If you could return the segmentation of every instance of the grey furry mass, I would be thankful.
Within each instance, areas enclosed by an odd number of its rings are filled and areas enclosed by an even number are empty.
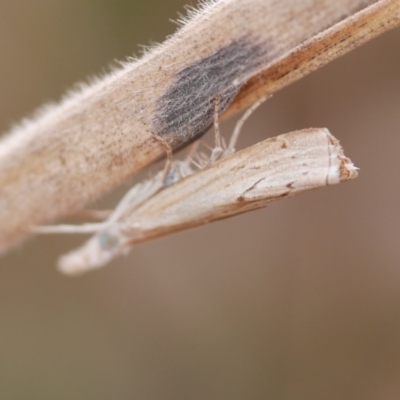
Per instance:
[[[207,131],[213,123],[213,116],[215,108],[214,100],[218,95],[220,100],[219,109],[220,114],[226,110],[237,94],[242,86],[252,74],[259,69],[261,64],[265,62],[267,51],[252,38],[242,38],[233,42],[178,72],[164,94],[158,99],[156,111],[153,123],[157,134],[161,136],[171,135],[180,142],[194,139]]]

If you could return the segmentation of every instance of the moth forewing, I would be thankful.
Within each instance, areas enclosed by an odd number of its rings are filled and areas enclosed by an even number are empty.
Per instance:
[[[80,248],[62,257],[59,266],[65,273],[75,273],[99,267],[107,263],[114,257],[129,250],[133,244],[216,220],[262,207],[272,201],[313,189],[355,178],[358,171],[345,156],[339,143],[325,128],[312,128],[281,135],[264,141],[226,157],[158,192],[130,214],[125,213],[122,220],[94,236]]]
[[[325,129],[307,129],[268,139],[219,161],[209,167],[179,182],[169,190],[164,190],[153,197],[126,220],[127,224],[132,227],[132,243],[137,236],[140,241],[145,237],[157,236],[171,230],[181,229],[260,207],[271,201],[308,190],[356,177],[357,173],[355,167],[344,156],[338,141]],[[343,167],[349,171],[347,178],[341,171]],[[258,205],[251,205],[256,200]]]

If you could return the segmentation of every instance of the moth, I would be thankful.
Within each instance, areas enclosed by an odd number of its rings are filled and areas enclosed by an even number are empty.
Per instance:
[[[58,265],[60,270],[68,274],[77,274],[104,266],[117,256],[128,253],[135,244],[178,231],[266,206],[270,202],[295,195],[316,188],[339,183],[357,177],[357,169],[345,155],[339,143],[326,128],[311,128],[289,133],[265,140],[241,151],[235,152],[236,143],[244,122],[265,99],[261,99],[244,114],[237,124],[228,144],[220,137],[218,125],[218,106],[214,118],[215,146],[208,156],[198,150],[197,142],[184,160],[169,160],[165,168],[153,177],[135,185],[123,198],[112,213],[103,222],[78,225],[60,225],[36,227],[34,231],[44,233],[95,233],[82,247],[60,257]]]

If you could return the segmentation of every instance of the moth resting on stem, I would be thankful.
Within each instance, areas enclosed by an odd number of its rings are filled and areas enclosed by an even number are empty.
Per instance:
[[[50,233],[96,233],[82,247],[61,257],[59,261],[60,270],[69,274],[77,274],[105,265],[116,256],[127,253],[134,244],[145,241],[180,230],[196,226],[266,206],[269,202],[298,194],[302,192],[352,179],[357,176],[357,170],[349,159],[345,157],[338,141],[324,128],[312,128],[289,133],[265,140],[255,145],[235,153],[235,146],[243,122],[262,101],[255,103],[238,122],[228,146],[220,137],[217,120],[218,116],[218,100],[217,98],[215,117],[215,138],[216,146],[208,157],[201,153],[190,152],[186,160],[178,160],[167,163],[168,171],[161,171],[152,178],[135,185],[124,197],[105,222],[95,224],[47,226],[34,228],[35,232]]]

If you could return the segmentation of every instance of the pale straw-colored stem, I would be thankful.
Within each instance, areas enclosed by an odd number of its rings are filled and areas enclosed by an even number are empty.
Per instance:
[[[4,251],[30,234],[30,226],[43,224],[74,213],[113,188],[135,173],[164,155],[167,148],[161,138],[173,148],[180,147],[206,130],[212,124],[215,95],[220,97],[220,110],[227,115],[246,107],[263,95],[272,93],[322,65],[400,23],[400,0],[220,0],[207,5],[187,22],[174,36],[137,61],[126,63],[124,67],[68,96],[59,104],[48,107],[7,134],[0,143],[0,251]]]

